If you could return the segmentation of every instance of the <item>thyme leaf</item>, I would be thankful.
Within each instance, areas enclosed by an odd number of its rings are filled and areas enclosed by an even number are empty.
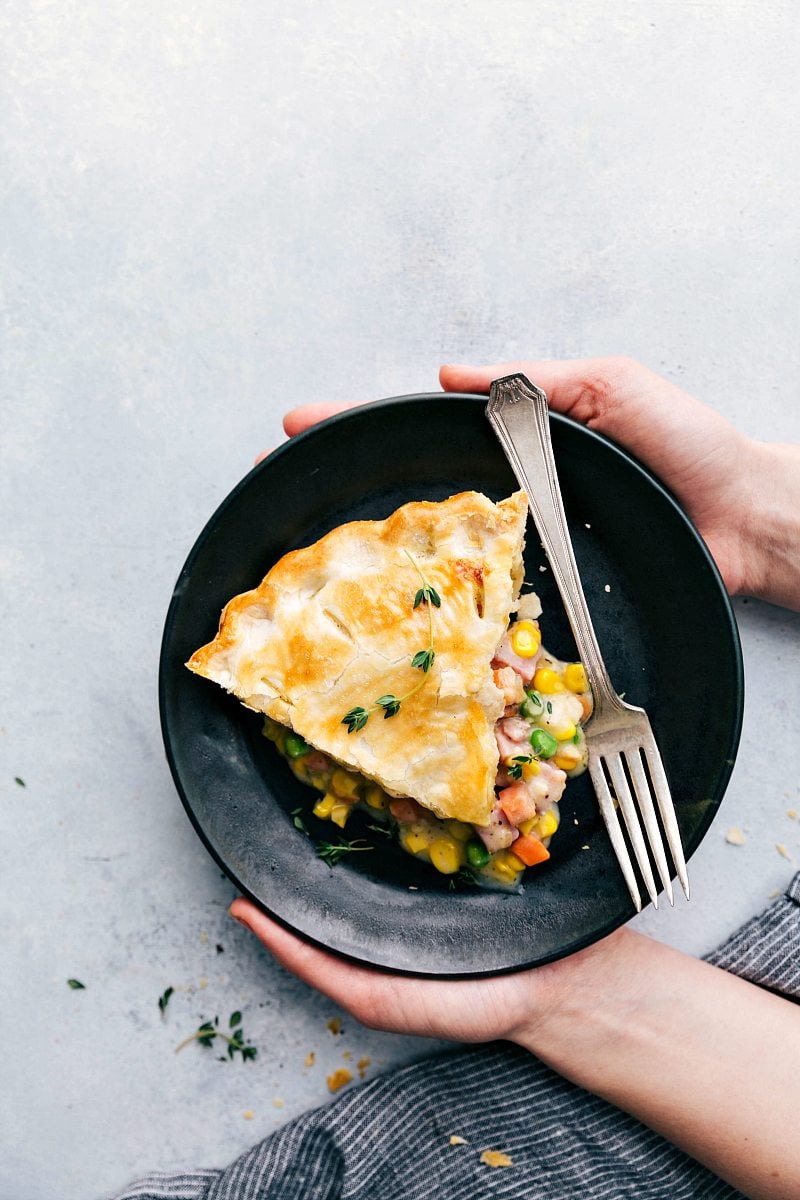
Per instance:
[[[435,589],[428,584],[424,584],[422,588],[417,591],[413,606],[414,610],[421,605],[429,603],[437,608],[441,608],[441,599]]]
[[[511,764],[507,768],[507,773],[511,779],[522,780],[523,766],[533,761],[532,756],[516,756],[511,760]]]
[[[158,1001],[158,1007],[163,1016],[169,1002],[170,998],[174,992],[174,987],[168,986]]]
[[[85,990],[86,985],[77,979],[73,978],[67,979],[67,985],[73,990]]]
[[[304,822],[301,815],[304,811],[301,806],[292,810],[293,823],[294,827],[305,834],[306,836],[310,836],[307,827]]]
[[[360,731],[367,723],[370,714],[368,710],[362,707],[358,706],[351,709],[344,717],[341,723],[347,725],[349,734]]]

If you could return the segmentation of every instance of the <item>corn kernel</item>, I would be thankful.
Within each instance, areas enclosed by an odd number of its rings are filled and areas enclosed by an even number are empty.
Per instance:
[[[412,854],[417,854],[428,849],[429,838],[427,833],[419,830],[411,830],[402,837],[404,848]]]
[[[588,683],[586,673],[582,662],[572,663],[567,665],[564,671],[564,681],[568,689],[576,693],[584,693],[588,691]]]
[[[339,796],[344,799],[357,800],[359,793],[359,782],[357,778],[345,770],[340,769],[336,769],[333,773],[331,780],[331,789]]]
[[[520,872],[524,869],[524,864],[514,855],[509,851],[499,851],[494,856],[492,863],[493,872],[502,879],[508,882],[516,882]]]
[[[558,754],[551,760],[555,766],[566,772],[573,770],[581,760],[581,756],[579,752],[572,753],[566,746],[563,751]]]
[[[558,728],[550,727],[551,732],[556,736],[559,741],[566,742],[570,742],[577,732],[577,728],[575,724],[571,722],[567,722],[566,724]]]
[[[331,815],[331,810],[338,800],[333,794],[328,793],[315,803],[312,811],[314,815],[321,819],[329,819]]]
[[[526,836],[530,833],[532,829],[537,822],[537,817],[533,817],[519,823],[519,827],[520,833]]]
[[[536,820],[538,836],[542,839],[552,836],[556,831],[558,827],[558,820],[551,811],[547,811],[539,816]]]
[[[461,846],[454,839],[445,837],[436,837],[430,844],[429,849],[430,859],[435,868],[443,874],[453,874],[458,870],[462,862]]]
[[[517,623],[511,636],[511,647],[515,654],[522,658],[531,658],[535,656],[541,646],[541,637],[538,629],[532,621],[524,620]]]
[[[549,668],[540,668],[534,673],[533,684],[535,689],[539,692],[545,694],[553,694],[565,691],[565,686],[557,672]]]
[[[530,762],[522,765],[522,779],[526,782],[533,778],[540,773],[541,769],[540,764],[535,759]]]
[[[376,784],[369,785],[365,792],[365,799],[368,806],[374,809],[383,810],[388,806],[388,798],[386,794],[380,786]]]
[[[342,828],[345,826],[354,806],[352,803],[337,798],[331,810],[330,820]]]
[[[445,821],[445,826],[450,836],[459,842],[467,842],[473,835],[473,829],[469,824],[455,819]]]

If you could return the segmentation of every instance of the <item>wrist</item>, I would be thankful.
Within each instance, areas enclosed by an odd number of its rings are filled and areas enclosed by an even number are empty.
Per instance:
[[[576,1030],[584,1029],[604,1013],[613,1014],[615,1021],[623,1009],[630,1013],[639,1001],[637,982],[641,975],[642,955],[652,950],[656,955],[665,948],[643,935],[622,928],[601,941],[568,957],[536,970],[536,1003],[524,1008],[518,1024],[508,1035],[510,1039],[559,1069],[560,1049],[563,1042],[565,1054],[573,1053],[576,1042]]]

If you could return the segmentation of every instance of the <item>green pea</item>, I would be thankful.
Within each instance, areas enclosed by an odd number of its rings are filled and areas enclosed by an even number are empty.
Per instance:
[[[556,753],[558,746],[558,742],[555,736],[547,730],[537,728],[532,731],[530,738],[530,742],[535,754],[541,758],[547,759],[551,757]]]
[[[296,759],[309,753],[311,748],[300,735],[291,732],[286,735],[285,744],[285,752],[287,756],[292,759]]]
[[[473,867],[478,868],[482,868],[488,864],[490,857],[489,852],[481,841],[474,839],[470,839],[466,845],[466,855],[468,863]]]

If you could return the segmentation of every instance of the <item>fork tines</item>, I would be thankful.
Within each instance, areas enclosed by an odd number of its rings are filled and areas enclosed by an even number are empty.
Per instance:
[[[660,879],[670,903],[674,904],[672,885],[661,833],[653,801],[655,795],[668,844],[679,880],[688,900],[689,882],[675,812],[662,762],[648,722],[647,736],[640,730],[640,738],[630,739],[630,745],[620,746],[618,736],[604,751],[602,734],[594,746],[590,738],[589,771],[611,842],[637,911],[641,911],[640,893],[618,814],[621,810],[636,862],[653,905],[658,906],[657,892],[650,859],[639,819],[640,814]]]

